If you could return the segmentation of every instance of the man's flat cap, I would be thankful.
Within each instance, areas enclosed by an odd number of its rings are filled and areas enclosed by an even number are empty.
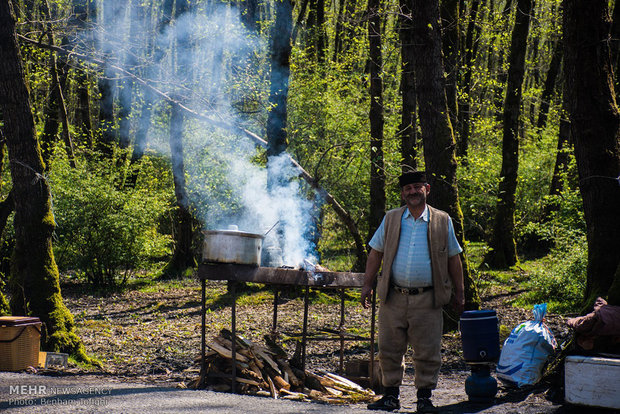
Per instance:
[[[426,176],[425,172],[421,171],[412,171],[414,172],[409,172],[402,174],[399,178],[399,184],[401,188],[409,184],[418,183],[427,183]]]

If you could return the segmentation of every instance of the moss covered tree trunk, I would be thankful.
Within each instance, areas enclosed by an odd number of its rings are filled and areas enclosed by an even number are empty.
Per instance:
[[[445,91],[445,80],[443,67],[439,21],[439,9],[438,0],[413,0],[414,44],[416,48],[415,58],[416,88],[418,97],[420,122],[424,147],[424,158],[431,188],[428,203],[445,211],[452,217],[459,242],[464,248],[463,215],[460,207],[456,176],[457,165],[455,151],[456,145],[449,116]],[[463,263],[466,309],[478,309],[480,302],[469,268],[467,256],[463,255]]]
[[[417,169],[417,150],[418,140],[416,123],[417,102],[415,86],[414,57],[415,50],[414,49],[412,31],[413,30],[411,4],[410,0],[399,0],[400,11],[398,16],[399,20],[398,34],[401,45],[401,70],[400,93],[402,98],[401,121],[399,128],[398,135],[400,137],[402,162],[401,171],[405,172],[411,169]]]
[[[73,317],[64,304],[61,296],[58,271],[52,251],[52,234],[55,225],[48,184],[43,175],[43,165],[40,148],[36,138],[34,121],[30,106],[29,94],[25,84],[21,60],[15,34],[15,21],[10,0],[0,0],[0,103],[3,115],[4,127],[9,156],[15,206],[15,245],[12,259],[10,283],[11,287],[11,312],[16,315],[30,315],[40,317],[45,326],[43,341],[47,350],[65,351],[85,357],[82,344],[74,331]]]
[[[610,303],[620,306],[620,251],[618,243],[620,232],[620,186],[617,178],[620,171],[620,114],[616,103],[613,82],[613,71],[610,58],[609,37],[610,20],[607,2],[603,0],[565,0],[563,21],[564,31],[564,78],[567,83],[566,92],[571,124],[571,132],[580,181],[580,187],[587,230],[588,254],[587,279],[585,298],[585,308],[591,306],[597,296],[607,297]]]

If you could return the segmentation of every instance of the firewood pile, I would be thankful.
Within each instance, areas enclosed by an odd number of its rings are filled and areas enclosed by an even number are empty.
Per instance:
[[[343,377],[321,370],[315,372],[299,369],[299,348],[289,360],[286,351],[268,336],[264,336],[267,346],[261,346],[237,334],[236,339],[236,392],[246,394],[285,399],[307,401],[316,401],[339,404],[374,401],[374,393]],[[186,385],[190,388],[203,388],[219,391],[230,391],[232,387],[232,333],[224,328],[219,335],[206,344],[209,349],[205,357],[205,370],[201,372],[198,378]],[[200,365],[202,357],[200,356],[194,361]]]

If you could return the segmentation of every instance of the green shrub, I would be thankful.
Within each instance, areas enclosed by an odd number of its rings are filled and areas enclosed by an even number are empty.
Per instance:
[[[121,186],[126,169],[111,161],[90,161],[72,169],[64,158],[54,159],[50,175],[56,223],[55,255],[59,267],[64,270],[71,269],[84,276],[89,283],[95,287],[113,286],[125,283],[129,275],[137,269],[143,267],[152,259],[168,254],[170,241],[168,236],[158,233],[157,224],[167,210],[169,196],[156,181],[152,165],[147,159],[142,163],[138,181],[134,188],[125,188]]]
[[[540,267],[532,273],[529,280],[526,284],[527,291],[517,301],[517,305],[531,305],[544,302],[548,303],[549,311],[561,313],[579,311],[585,290],[587,269],[587,245],[586,238],[583,234],[573,240],[571,244],[566,244],[555,250],[545,260],[549,265]]]

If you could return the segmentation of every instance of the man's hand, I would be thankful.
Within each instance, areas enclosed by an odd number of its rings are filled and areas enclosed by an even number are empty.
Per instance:
[[[375,284],[383,256],[383,253],[371,248],[370,252],[369,252],[364,276],[364,280],[361,292],[361,304],[366,310],[369,306],[372,298],[373,288]]]
[[[464,293],[461,289],[461,291],[456,291],[452,299],[454,309],[458,316],[459,316],[463,313],[464,309],[465,300],[464,297]]]
[[[361,302],[362,306],[366,309],[369,308],[372,299],[372,295],[373,291],[372,287],[364,285],[362,288],[361,293]]]

